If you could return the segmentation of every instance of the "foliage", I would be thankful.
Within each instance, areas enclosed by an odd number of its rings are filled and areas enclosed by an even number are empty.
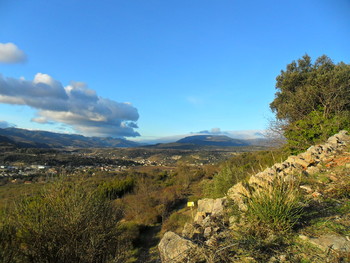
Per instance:
[[[350,102],[350,66],[342,62],[334,64],[331,59],[324,55],[320,57],[312,64],[311,58],[306,54],[302,58],[287,65],[286,70],[282,70],[280,75],[277,77],[275,98],[270,105],[271,110],[276,113],[276,117],[287,140],[292,152],[298,152],[317,142],[326,138],[342,129],[349,128]]]
[[[204,176],[204,172],[200,169],[191,167],[191,166],[184,164],[179,164],[176,168],[174,174],[175,177],[176,175],[176,183],[186,189],[188,189],[191,183],[200,179]]]
[[[125,196],[121,201],[125,207],[125,218],[128,220],[134,220],[140,224],[153,224],[162,222],[166,219],[179,203],[181,203],[183,198],[183,190],[178,186],[170,186],[162,188],[158,188],[151,179],[147,178],[140,178],[137,184],[134,194]]]
[[[350,111],[350,92],[349,88],[350,82],[350,65],[341,62],[337,65],[333,63],[331,59],[324,55],[320,57],[312,64],[311,58],[306,54],[302,58],[287,65],[286,71],[282,70],[280,75],[275,79],[277,80],[276,87],[277,90],[275,99],[270,105],[271,109],[275,112],[278,119],[285,119],[292,122],[302,119],[313,111],[317,111],[320,109],[325,118],[343,111]]]
[[[229,163],[225,163],[220,171],[214,176],[212,181],[211,183],[206,185],[206,194],[213,198],[217,198],[225,196],[229,188],[230,188],[235,184],[244,179],[248,176],[247,175],[242,167],[231,166]]]
[[[270,234],[270,233],[282,235],[287,232],[289,232],[301,217],[303,208],[300,202],[301,198],[298,190],[298,186],[292,181],[286,181],[279,177],[277,177],[272,181],[272,186],[258,189],[247,199],[247,208],[248,206],[247,214],[249,221],[255,223],[257,232],[260,235]]]
[[[126,178],[121,180],[117,178],[113,180],[105,182],[99,186],[99,190],[102,196],[103,196],[109,199],[109,200],[113,200],[121,197],[127,193],[132,191],[135,183],[133,178],[129,177]]]
[[[16,256],[18,253],[18,245],[16,235],[16,230],[14,226],[9,222],[8,218],[7,218],[2,215],[1,217],[0,215],[0,262],[7,263],[15,262],[16,258]]]
[[[249,175],[272,165],[279,159],[283,159],[285,154],[279,150],[274,150],[272,151],[265,151],[244,153],[237,155],[233,157],[229,160],[223,163],[220,170],[217,174],[213,176],[213,180],[209,182],[204,185],[204,190],[207,196],[214,198],[218,198],[226,195],[227,191],[235,184],[247,178]]]
[[[162,225],[162,232],[164,233],[167,231],[171,231],[181,234],[183,228],[186,223],[186,222],[190,222],[192,218],[191,217],[190,215],[186,214],[187,208],[180,210],[170,215],[167,219]]]
[[[302,119],[294,122],[289,125],[285,128],[285,136],[287,139],[287,147],[291,153],[298,153],[302,151],[307,149],[311,145],[324,141],[329,137],[334,134],[343,129],[350,129],[350,112],[339,113],[338,115],[333,115],[332,117],[326,118],[323,115],[321,111],[313,111]]]
[[[121,235],[118,233],[117,224],[121,217],[121,212],[111,206],[110,202],[103,199],[94,191],[85,188],[82,182],[71,182],[66,178],[49,185],[38,195],[26,198],[16,204],[15,209],[9,214],[10,222],[8,225],[14,227],[17,244],[14,246],[19,248],[18,257],[27,262],[106,262],[113,259],[116,262],[124,262],[128,254],[130,244],[127,240],[123,240]]]

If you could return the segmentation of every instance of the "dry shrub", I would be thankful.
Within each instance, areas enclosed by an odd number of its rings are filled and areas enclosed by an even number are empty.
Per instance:
[[[118,230],[117,226],[118,222],[121,218],[121,212],[113,208],[110,201],[101,198],[101,196],[93,190],[86,188],[83,182],[69,182],[66,180],[60,180],[47,186],[40,194],[27,198],[16,204],[15,208],[10,215],[10,222],[14,229],[16,238],[14,247],[20,248],[16,257],[21,262],[104,262],[111,260],[115,262],[125,262],[130,253],[130,244],[128,240],[123,239]]]

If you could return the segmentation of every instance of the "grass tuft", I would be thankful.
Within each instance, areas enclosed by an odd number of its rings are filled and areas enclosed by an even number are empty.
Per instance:
[[[283,234],[290,231],[299,220],[303,213],[303,205],[301,202],[301,195],[299,194],[298,185],[295,181],[286,181],[280,177],[276,177],[270,187],[258,189],[247,199],[247,205],[248,209],[247,214],[249,221],[254,223],[259,233],[261,229],[263,233],[267,231],[275,234]]]

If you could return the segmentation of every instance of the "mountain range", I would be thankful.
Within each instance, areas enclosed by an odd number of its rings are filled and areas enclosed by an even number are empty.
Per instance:
[[[136,147],[141,145],[141,144],[131,141],[125,139],[108,137],[87,137],[82,135],[72,134],[65,134],[50,132],[46,131],[30,130],[15,128],[5,128],[0,130],[0,143],[9,143],[14,145],[14,146],[26,148],[61,148],[68,147],[87,148],[92,147],[92,148],[115,147]]]
[[[176,149],[194,149],[206,147],[231,147],[255,145],[262,145],[266,144],[266,140],[258,139],[252,140],[234,139],[224,135],[198,135],[188,136],[171,143],[162,143],[151,145],[147,145],[140,143],[120,138],[104,137],[87,137],[82,135],[72,134],[64,134],[45,131],[20,129],[11,127],[13,128],[0,128],[0,145],[12,146],[22,148],[62,148],[66,147],[85,148],[125,147],[167,148]]]

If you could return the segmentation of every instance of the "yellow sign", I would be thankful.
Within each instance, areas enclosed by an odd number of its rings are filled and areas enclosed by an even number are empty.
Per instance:
[[[187,202],[187,206],[189,207],[193,207],[195,205],[194,202]]]

